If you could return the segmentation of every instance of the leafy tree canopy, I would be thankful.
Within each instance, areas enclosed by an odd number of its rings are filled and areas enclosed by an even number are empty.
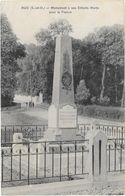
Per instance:
[[[61,19],[59,20],[54,22],[49,25],[47,29],[41,29],[40,32],[37,33],[35,37],[39,44],[44,45],[48,44],[46,43],[52,40],[54,40],[55,37],[59,34],[64,34],[65,32],[69,33],[72,32],[72,27],[67,20],[63,19]]]
[[[13,100],[14,94],[14,92],[16,88],[16,73],[19,69],[17,62],[17,59],[25,56],[25,49],[23,45],[17,41],[16,35],[13,32],[10,24],[6,16],[7,15],[2,14],[1,17],[1,99],[2,106],[11,104]]]

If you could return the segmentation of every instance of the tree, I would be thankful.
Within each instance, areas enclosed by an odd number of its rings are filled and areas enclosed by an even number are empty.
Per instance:
[[[73,38],[72,42],[73,56],[73,62],[74,80],[74,90],[76,94],[77,85],[78,87],[80,80],[85,80],[86,85],[90,92],[90,99],[87,100],[88,103],[91,103],[91,98],[96,97],[96,99],[98,98],[100,91],[100,87],[101,79],[100,75],[101,75],[100,56],[94,44],[93,45],[90,38],[90,34],[89,37],[89,39],[85,38],[84,40],[77,40]]]
[[[125,85],[124,83],[123,90],[123,91],[121,103],[121,107],[123,107],[124,109],[125,105]]]
[[[86,88],[85,81],[83,80],[82,79],[77,87],[76,92],[76,102],[83,105],[85,103],[87,103],[87,101],[90,95],[89,91],[90,90]]]
[[[41,52],[39,46],[34,45],[36,44],[31,44],[29,45],[25,45],[27,54],[25,58],[21,59],[19,63],[20,67],[22,67],[22,71],[18,76],[18,93],[34,96],[39,95],[39,92],[43,92],[45,94],[46,79],[46,75],[43,63],[42,62],[42,57]]]
[[[13,32],[11,28],[11,26],[6,16],[7,15],[2,14],[1,17],[1,105],[3,106],[12,104],[13,99],[15,90],[16,88],[16,71],[20,70],[19,69],[17,62],[17,59],[25,56],[25,49],[23,45],[17,41],[16,35]]]
[[[119,82],[119,77],[116,76],[120,74],[121,74],[120,71],[123,67],[124,48],[123,33],[123,26],[119,25],[114,25],[110,27],[103,27],[97,30],[93,34],[89,35],[87,39],[91,41],[88,42],[91,42],[91,45],[94,45],[96,50],[98,51],[98,55],[100,56],[100,64],[102,71],[101,83],[100,100],[103,99],[104,93],[106,93],[106,78],[108,76],[109,76],[108,80],[111,79],[112,79],[112,83],[110,80],[107,85],[112,85],[111,89],[112,88],[114,88],[115,95],[115,99],[114,101],[111,97],[111,101],[116,102],[117,102],[117,96],[118,92],[117,91],[118,83],[121,83],[121,80],[123,76],[120,77],[120,81]],[[115,74],[113,75],[112,76],[112,71]],[[110,94],[109,96],[112,97],[114,97]],[[106,75],[108,71],[108,75],[106,76]],[[114,77],[114,81],[113,79]]]
[[[43,28],[35,35],[36,39],[40,45],[45,46],[45,45],[53,40],[54,40],[55,37],[60,34],[64,34],[65,32],[69,33],[72,32],[72,27],[67,20],[63,19],[61,19],[59,20],[54,22],[49,25],[47,29],[43,29]]]
[[[65,34],[72,32],[73,31],[71,23],[70,25],[69,22],[65,19],[59,19],[58,21],[54,22],[49,25],[48,29],[52,37],[55,38],[58,34],[62,34],[67,33]]]
[[[73,64],[73,68],[74,84],[74,91],[76,94],[76,89],[81,79],[82,81],[83,77],[83,74],[80,73],[83,73],[82,68],[85,64],[85,60],[87,60],[83,57],[82,52],[82,41],[77,39],[72,38],[72,48]]]
[[[84,76],[86,83],[90,90],[91,94],[93,94],[97,89],[97,93],[92,96],[98,96],[96,97],[100,99],[100,102],[102,100],[104,96],[108,96],[110,98],[110,102],[111,104],[115,104],[121,100],[121,98],[122,94],[121,94],[123,86],[122,83],[124,70],[123,72],[124,65],[123,67],[124,51],[123,30],[123,26],[119,25],[112,25],[114,26],[106,27],[100,27],[102,28],[96,30],[95,32],[90,34],[83,40],[83,44],[86,45],[86,49],[83,51],[83,55],[84,53],[87,60],[87,68],[89,75],[86,77]],[[95,91],[92,91],[92,86],[94,87],[93,90]],[[87,49],[89,52],[86,53]]]

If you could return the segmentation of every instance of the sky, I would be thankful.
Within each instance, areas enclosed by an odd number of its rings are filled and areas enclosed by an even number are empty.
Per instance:
[[[17,36],[20,42],[29,44],[30,43],[37,43],[35,38],[35,34],[40,31],[41,28],[47,28],[50,23],[62,18],[67,19],[73,28],[73,32],[71,35],[72,37],[82,39],[89,34],[93,32],[95,28],[98,28],[102,26],[109,26],[115,24],[124,24],[123,17],[124,19],[123,12],[124,14],[123,5],[123,0],[66,0],[33,0],[35,1],[29,0],[22,1],[18,0],[13,1],[9,0],[7,1],[2,1],[1,3],[2,13],[5,13],[7,15],[8,19],[11,24],[13,31]]]

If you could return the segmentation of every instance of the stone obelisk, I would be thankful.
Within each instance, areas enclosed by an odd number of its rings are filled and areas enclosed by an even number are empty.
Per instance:
[[[52,102],[50,108],[49,106],[48,115],[48,129],[45,136],[47,140],[71,140],[76,139],[77,127],[77,111],[76,107],[74,103],[74,94],[73,75],[72,54],[72,44],[71,37],[70,37],[66,34],[64,35],[58,35],[56,39],[55,59],[54,68],[53,88],[52,95]]]

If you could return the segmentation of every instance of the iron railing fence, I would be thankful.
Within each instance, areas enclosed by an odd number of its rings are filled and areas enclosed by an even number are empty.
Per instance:
[[[10,142],[13,142],[13,134],[16,133],[23,133],[23,138],[29,139],[30,140],[37,141],[42,138],[44,134],[48,127],[47,125],[8,125],[6,126],[1,126],[1,142],[2,144]],[[96,129],[103,131],[104,131],[108,138],[125,138],[125,126],[116,125],[112,125],[96,124]],[[94,127],[92,124],[87,124],[83,123],[85,124],[78,124],[78,133],[82,135],[84,139],[85,138],[86,138],[87,133],[95,128]]]
[[[114,138],[118,139],[121,138],[125,138],[125,126],[121,125],[116,125],[100,124],[94,124],[96,125],[90,124],[79,124],[79,133],[85,137],[86,138],[87,133],[90,131],[94,130],[95,127],[96,130],[103,131],[105,133],[108,138]],[[118,140],[119,143],[122,140]]]
[[[115,139],[111,138],[113,139],[108,139],[107,147],[106,151],[107,149],[107,172],[125,172],[125,138],[117,138],[119,139],[113,138]]]
[[[1,143],[4,144],[9,142],[13,142],[13,134],[16,133],[23,133],[23,138],[35,141],[37,141],[43,137],[46,130],[47,130],[48,126],[49,125],[8,125],[6,126],[1,126]],[[78,125],[78,131],[81,135],[85,137],[86,134],[90,129],[91,128],[89,124],[82,124],[82,127],[80,123],[80,125]]]
[[[7,147],[2,146],[1,158],[1,178],[2,186],[10,186],[24,184],[37,183],[53,181],[58,180],[62,181],[63,180],[71,180],[75,178],[81,178],[88,174],[88,170],[87,155],[89,152],[89,140],[81,140],[77,141],[62,141],[56,142],[52,141],[48,142],[41,142],[35,141],[37,142],[23,143],[6,143]]]
[[[78,178],[83,178],[89,174],[89,163],[90,159],[89,154],[89,140],[85,140],[73,141],[54,141],[42,142],[36,141],[30,142],[10,143],[6,143],[6,145],[2,145],[1,160],[1,178],[2,186],[24,185],[24,184],[49,182],[66,180],[70,180]],[[108,140],[106,149],[107,155],[107,173],[114,172],[125,172],[125,138],[113,138]]]
[[[47,125],[9,125],[5,126],[1,126],[1,141],[2,145],[4,143],[13,142],[13,134],[16,133],[21,133],[23,134],[23,138],[25,138],[36,141],[42,138],[44,134],[44,133],[47,129]]]
[[[101,130],[99,131],[104,131],[104,132],[107,136],[109,138],[117,138],[115,139],[121,138],[125,138],[125,126],[119,125],[110,125],[104,124],[106,125],[102,124],[96,124],[96,129]]]

